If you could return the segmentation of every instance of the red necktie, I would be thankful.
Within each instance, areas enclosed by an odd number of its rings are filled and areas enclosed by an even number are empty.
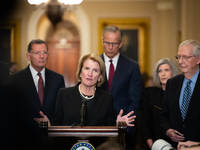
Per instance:
[[[110,92],[111,91],[111,87],[114,74],[114,66],[111,59],[110,61],[109,59],[110,63],[109,76],[108,84],[109,88]]]
[[[43,81],[43,77],[42,79],[41,74],[39,71],[37,75],[39,76],[38,85],[38,93],[41,104],[42,106],[43,104],[43,96],[44,92]]]

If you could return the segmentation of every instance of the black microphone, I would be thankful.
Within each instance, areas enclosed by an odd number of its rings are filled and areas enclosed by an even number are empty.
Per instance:
[[[80,126],[84,126],[85,125],[85,121],[86,107],[86,100],[82,100],[82,106],[80,112],[81,118],[81,122]]]

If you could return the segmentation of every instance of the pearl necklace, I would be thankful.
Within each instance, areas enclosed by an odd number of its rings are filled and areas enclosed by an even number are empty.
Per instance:
[[[82,93],[80,89],[80,84],[78,88],[79,90],[79,92],[82,98],[88,100],[92,99],[93,97],[94,99],[95,93],[94,95],[90,97],[86,96]],[[95,90],[96,92],[96,87]]]

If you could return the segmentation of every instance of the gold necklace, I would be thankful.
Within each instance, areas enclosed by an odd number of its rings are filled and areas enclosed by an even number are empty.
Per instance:
[[[94,98],[95,94],[94,95],[90,97],[86,96],[82,93],[80,89],[80,84],[78,88],[78,89],[81,96],[83,98],[87,100],[89,100],[93,98]],[[96,92],[96,87],[95,90]]]

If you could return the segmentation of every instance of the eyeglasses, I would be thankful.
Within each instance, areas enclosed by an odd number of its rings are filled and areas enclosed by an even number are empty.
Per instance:
[[[103,42],[106,46],[110,46],[111,43],[112,47],[116,47],[119,46],[119,43],[112,43],[104,41]]]
[[[44,51],[40,52],[41,51],[37,51],[33,52],[29,52],[32,53],[35,55],[40,55],[41,53],[45,55],[49,54],[48,53],[48,51]]]
[[[180,60],[182,58],[183,61],[188,61],[189,58],[194,57],[194,55],[190,56],[182,56],[178,55],[174,57],[178,60]]]

